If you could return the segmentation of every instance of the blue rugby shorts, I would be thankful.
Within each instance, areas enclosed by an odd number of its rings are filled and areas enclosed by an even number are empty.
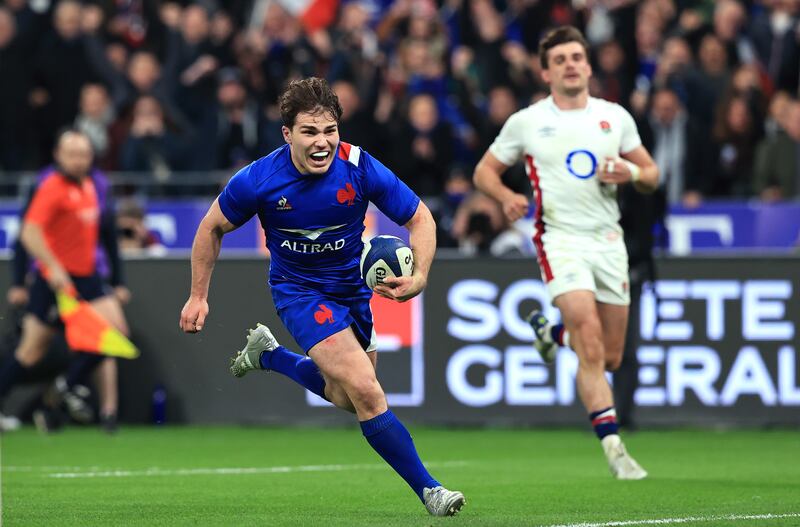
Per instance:
[[[365,287],[345,294],[324,293],[295,284],[281,283],[272,286],[272,296],[279,316],[294,339],[306,353],[315,345],[330,336],[350,327],[364,350],[367,352],[376,351],[376,340],[370,303],[372,292]]]

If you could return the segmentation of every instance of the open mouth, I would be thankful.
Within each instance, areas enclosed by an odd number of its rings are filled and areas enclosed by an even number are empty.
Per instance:
[[[315,162],[320,164],[324,164],[330,156],[330,151],[323,151],[321,152],[315,152],[310,154],[310,158]]]

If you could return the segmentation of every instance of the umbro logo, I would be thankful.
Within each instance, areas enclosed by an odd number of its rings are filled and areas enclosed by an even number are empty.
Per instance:
[[[293,209],[292,205],[288,202],[288,200],[285,196],[281,196],[281,197],[278,202],[278,207],[277,205],[276,210],[283,211],[291,210]]]
[[[541,138],[550,137],[551,137],[555,136],[556,128],[551,126],[545,126],[543,127],[538,129],[537,132]]]

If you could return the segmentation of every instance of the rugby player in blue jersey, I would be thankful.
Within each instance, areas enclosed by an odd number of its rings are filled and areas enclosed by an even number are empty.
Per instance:
[[[245,348],[231,361],[231,372],[236,378],[257,369],[279,372],[338,407],[355,413],[367,442],[408,483],[434,517],[458,513],[465,501],[463,493],[446,489],[424,468],[407,429],[388,408],[385,394],[376,377],[376,340],[369,303],[372,294],[360,276],[359,265],[365,214],[370,201],[397,224],[407,227],[416,264],[412,277],[386,278],[385,285],[374,288],[377,294],[403,303],[417,295],[424,289],[435,249],[435,223],[426,205],[386,167],[358,147],[340,141],[338,127],[342,109],[335,94],[323,79],[311,78],[291,82],[279,101],[286,145],[240,170],[229,182],[199,225],[192,249],[192,280],[190,296],[181,313],[180,326],[187,334],[202,331],[209,309],[207,298],[213,267],[220,250],[222,237],[257,215],[265,231],[271,258],[269,283],[278,314],[307,357],[280,346],[267,327],[260,324],[249,334]]]

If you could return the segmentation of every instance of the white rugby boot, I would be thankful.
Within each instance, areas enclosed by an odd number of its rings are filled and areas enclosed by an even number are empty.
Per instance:
[[[423,495],[425,507],[432,516],[452,516],[459,512],[466,502],[464,495],[458,491],[451,491],[442,486],[423,489]]]
[[[610,471],[616,479],[625,480],[640,480],[646,478],[648,474],[628,453],[619,436],[614,433],[603,438],[601,442],[608,461]]]
[[[260,323],[258,323],[256,328],[248,331],[247,343],[243,350],[239,351],[236,356],[230,359],[230,370],[233,375],[238,378],[243,376],[250,371],[259,369],[263,369],[260,362],[260,357],[263,352],[268,352],[272,351],[280,345],[267,327]]]

